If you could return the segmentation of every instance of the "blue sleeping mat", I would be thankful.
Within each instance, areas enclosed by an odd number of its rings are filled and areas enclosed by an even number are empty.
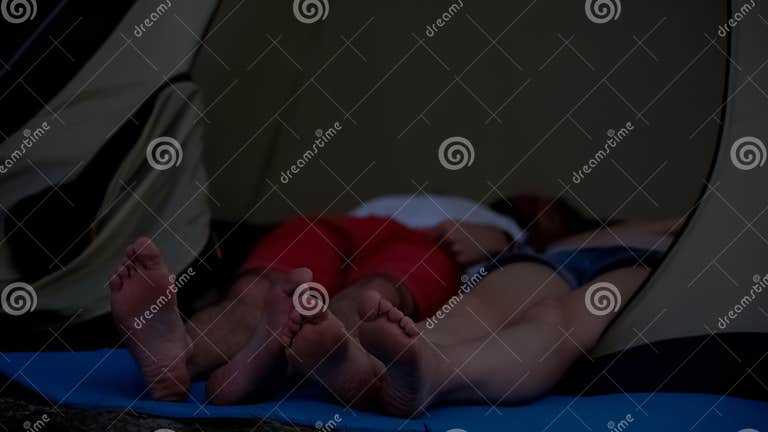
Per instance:
[[[158,402],[139,397],[144,389],[138,367],[127,351],[121,349],[70,353],[6,353],[0,356],[0,372],[27,387],[43,394],[53,402],[85,408],[135,411],[158,416],[184,418],[265,418],[317,427],[322,430],[383,431],[425,431],[440,432],[456,429],[469,431],[534,431],[538,432],[579,431],[611,432],[620,431],[701,431],[734,432],[746,429],[768,432],[768,403],[711,395],[681,394],[622,394],[586,397],[549,396],[527,405],[511,407],[465,406],[436,408],[420,418],[407,420],[366,412],[348,410],[317,397],[317,392],[303,391],[287,399],[251,405],[233,406],[210,406],[204,404],[204,382],[194,383],[192,401],[183,403]]]

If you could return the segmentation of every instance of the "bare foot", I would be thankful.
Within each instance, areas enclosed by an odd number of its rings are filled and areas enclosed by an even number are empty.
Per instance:
[[[186,366],[186,353],[189,346],[189,340],[177,308],[176,294],[170,274],[160,255],[159,250],[149,238],[139,238],[128,248],[126,258],[110,279],[112,316],[115,322],[126,337],[128,348],[140,366],[145,380],[149,387],[151,396],[156,400],[169,401],[187,400],[190,378]]]
[[[265,387],[273,376],[276,366],[285,360],[285,348],[290,345],[295,334],[299,329],[299,324],[290,320],[291,313],[294,311],[292,295],[298,285],[310,281],[313,275],[309,269],[298,269],[289,273],[285,279],[275,281],[273,285],[267,288],[262,313],[253,335],[245,347],[226,364],[218,369],[210,376],[207,386],[208,399],[213,404],[224,405],[237,403],[256,390]]]
[[[294,310],[291,317],[292,322],[301,324],[287,353],[289,363],[303,373],[309,375],[323,386],[329,388],[332,393],[346,403],[358,408],[367,408],[371,402],[371,396],[378,392],[377,378],[382,368],[381,364],[366,352],[354,337],[347,332],[342,322],[329,311],[323,311],[311,316],[303,316]]]
[[[422,343],[417,339],[419,332],[413,321],[376,292],[364,298],[359,307],[360,318],[364,321],[359,330],[360,342],[365,349],[383,363],[385,369],[381,381],[382,386],[378,396],[378,408],[391,415],[401,417],[411,417],[423,411],[432,401],[436,387],[442,383],[440,377],[444,375],[444,368],[433,350]]]

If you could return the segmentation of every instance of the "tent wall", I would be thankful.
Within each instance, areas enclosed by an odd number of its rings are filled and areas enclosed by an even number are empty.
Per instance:
[[[10,208],[20,200],[55,184],[77,177],[116,131],[126,122],[137,121],[133,116],[145,103],[149,103],[152,114],[127,156],[111,178],[100,179],[110,185],[92,227],[80,235],[92,238],[86,250],[65,266],[59,262],[43,280],[23,280],[32,285],[38,296],[37,311],[62,314],[81,320],[109,311],[107,279],[123,257],[125,245],[140,235],[154,237],[173,271],[179,271],[191,262],[207,241],[209,222],[208,199],[201,187],[207,181],[202,162],[201,115],[204,111],[198,87],[187,78],[200,40],[206,30],[217,3],[212,1],[174,2],[162,13],[158,13],[158,1],[137,1],[107,40],[70,82],[35,117],[1,144],[0,155],[11,155],[24,139],[25,130],[35,131],[45,122],[50,126],[43,136],[24,152],[24,157],[7,170],[0,181],[0,198],[4,209]],[[152,139],[168,135],[179,141],[183,154],[177,167],[163,171],[151,169],[147,162],[146,149]],[[0,286],[22,280],[5,237],[0,242]],[[137,35],[137,26],[147,22],[153,23]],[[56,214],[50,214],[50,224],[56,224]]]
[[[678,337],[728,332],[768,332],[768,289],[754,281],[768,276],[768,215],[768,192],[768,165],[747,170],[737,168],[732,159],[732,150],[738,139],[752,137],[768,144],[768,69],[768,44],[768,27],[762,18],[768,13],[759,1],[756,6],[733,28],[730,47],[730,64],[725,123],[715,167],[700,205],[687,230],[663,265],[604,336],[598,351],[603,353],[621,350],[628,346]],[[732,6],[734,15],[748,2],[734,1]],[[751,155],[765,162],[766,156],[764,148]],[[636,332],[643,332],[641,339]]]
[[[212,193],[222,206],[215,208],[217,216],[233,220],[269,221],[302,212],[342,211],[372,196],[392,192],[414,193],[425,182],[427,191],[460,194],[471,198],[493,200],[500,196],[488,186],[491,181],[503,193],[530,191],[559,195],[565,182],[591,210],[602,216],[642,217],[678,215],[690,209],[701,188],[720,132],[717,120],[705,121],[722,102],[727,59],[713,46],[691,62],[710,43],[703,35],[714,35],[726,15],[725,3],[688,0],[638,5],[624,1],[620,20],[600,26],[586,19],[581,2],[465,2],[454,18],[431,38],[425,30],[455,2],[425,1],[356,2],[349,0],[332,0],[327,20],[310,25],[296,21],[289,3],[224,1],[208,43],[215,55],[205,50],[195,71],[212,105],[209,114],[207,161],[214,178]],[[639,125],[633,134],[581,184],[571,185],[572,174],[604,145],[608,129],[616,129],[630,120]],[[472,166],[459,171],[448,171],[439,164],[437,150],[444,138],[463,135],[473,143],[477,156]],[[330,128],[336,120],[343,122],[343,130],[322,152],[286,185],[279,177],[310,147],[316,130]],[[656,174],[644,187],[653,202],[640,191],[627,201],[635,186],[622,169],[640,185],[658,169]],[[495,47],[484,33],[494,39],[509,26]],[[725,49],[726,40],[715,36],[717,45]],[[488,110],[497,113],[500,122],[490,118]],[[649,124],[635,117],[640,110]],[[355,181],[350,194],[343,187]],[[275,193],[265,180],[279,186]]]

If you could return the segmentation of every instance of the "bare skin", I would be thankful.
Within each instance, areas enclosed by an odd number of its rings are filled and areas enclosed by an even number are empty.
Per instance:
[[[267,294],[274,285],[285,279],[287,275],[281,272],[261,270],[253,270],[239,276],[225,298],[219,303],[203,310],[191,317],[185,325],[193,344],[187,363],[192,378],[198,377],[218,368],[227,363],[251,340],[261,322],[260,318]]]
[[[172,284],[169,271],[160,256],[159,251],[148,238],[139,238],[128,248],[126,258],[110,280],[112,314],[116,324],[125,336],[129,349],[139,364],[152,397],[157,400],[178,401],[187,399],[190,380],[186,364],[186,358],[189,351],[190,342],[178,312],[175,291],[170,289]]]
[[[214,370],[208,380],[208,399],[215,404],[232,404],[267,389],[273,378],[281,378],[288,365],[322,383],[344,401],[362,404],[370,398],[366,396],[368,384],[380,370],[381,364],[362,349],[354,336],[347,333],[346,328],[356,329],[359,325],[357,306],[362,296],[372,292],[407,310],[414,311],[413,302],[408,291],[383,278],[370,278],[359,282],[334,298],[328,311],[313,317],[302,317],[293,309],[292,294],[298,285],[311,280],[311,272],[304,268],[287,274],[275,272],[251,272],[240,277],[224,301],[195,315],[184,326],[178,311],[175,290],[169,290],[171,276],[156,246],[149,239],[141,238],[128,248],[127,257],[111,280],[113,317],[126,336],[129,349],[140,364],[152,397],[157,400],[174,401],[187,399],[191,377]],[[134,322],[161,299],[163,306],[139,328],[135,328]],[[286,351],[290,347],[290,362],[286,358]],[[347,371],[341,379],[339,371]]]
[[[291,308],[289,317],[292,336],[285,345],[287,362],[293,369],[315,381],[341,401],[359,407],[368,407],[375,387],[370,385],[382,368],[381,363],[367,353],[357,341],[356,330],[359,326],[357,308],[362,298],[373,293],[403,307],[412,309],[412,299],[407,291],[384,278],[373,278],[362,281],[343,291],[331,301],[329,309],[311,316],[303,316]],[[219,388],[211,394],[218,394],[211,401],[218,404],[230,404],[242,399],[247,388],[258,384],[257,375],[248,370],[254,366],[242,360],[264,350],[264,343],[254,338],[237,354],[234,360],[224,367],[226,375],[218,371],[214,373],[209,381],[209,390],[215,386],[211,382],[215,380]],[[241,379],[236,380],[232,377],[240,372],[254,378],[252,382],[243,384]],[[279,370],[281,365],[273,365],[271,370]],[[267,300],[277,294],[267,293]],[[241,390],[233,391],[229,388],[237,386]]]
[[[371,385],[384,367],[362,348],[355,337],[348,333],[342,322],[328,310],[310,317],[303,317],[296,311],[293,318],[301,326],[287,351],[288,362],[299,372],[310,377],[328,390],[341,402],[364,408],[370,400],[372,394],[379,389],[375,386]]]
[[[299,328],[291,319],[291,315],[294,310],[292,299],[293,292],[298,285],[311,281],[312,273],[307,269],[299,269],[291,272],[283,279],[275,282],[266,293],[264,302],[255,331],[250,340],[230,361],[213,372],[208,381],[207,390],[209,402],[216,404],[232,404],[268,385],[274,371],[285,363],[285,349],[290,346]]]
[[[418,337],[382,315],[361,325],[360,340],[363,347],[379,359],[385,366],[378,406],[388,414],[403,417],[414,417],[437,403],[473,403],[512,404],[528,401],[545,393],[555,385],[575,359],[590,352],[610,322],[627,302],[621,302],[618,310],[604,315],[594,315],[585,305],[586,291],[597,282],[608,282],[618,288],[621,300],[631,298],[651,271],[642,267],[627,267],[608,272],[573,291],[551,268],[531,263],[519,263],[509,265],[485,278],[472,292],[435,324],[417,323]],[[617,231],[626,237],[640,233],[650,240],[667,238],[679,228],[679,220],[639,225],[637,230],[628,224]],[[613,237],[616,231],[599,230],[562,241],[578,248],[622,244],[624,240]],[[370,312],[362,311],[361,316],[371,316]]]
[[[209,378],[208,397],[214,404],[231,404],[270,384],[263,381],[275,371],[282,371],[287,364],[323,384],[345,402],[365,403],[369,390],[367,384],[382,364],[361,349],[356,334],[360,321],[357,310],[361,299],[369,292],[377,293],[408,316],[415,316],[417,311],[409,290],[390,279],[376,276],[361,280],[341,292],[331,300],[329,311],[313,319],[302,318],[290,323],[291,291],[307,277],[292,278],[281,272],[258,269],[240,275],[222,302],[193,315],[183,326],[176,304],[175,291],[165,306],[156,323],[141,332],[132,332],[147,341],[128,345],[142,366],[154,398],[160,400],[185,400],[190,379],[215,371]],[[146,270],[147,276],[135,272],[136,265],[129,260],[115,276],[113,284],[119,288],[125,281],[132,294],[113,294],[113,309],[116,321],[126,328],[135,315],[140,314],[164,291],[170,275],[155,245],[148,239],[142,239],[130,248],[129,254],[141,250],[143,255],[148,254],[158,269]],[[503,235],[490,228],[464,224],[461,229],[484,234],[478,239],[482,244],[494,242],[483,247],[496,250]],[[471,250],[477,255],[478,242],[463,236],[450,241],[456,252]],[[162,358],[161,363],[174,363],[169,373],[151,369],[158,356]],[[285,361],[284,349],[292,343],[295,335],[296,339],[289,362]],[[353,371],[355,379],[339,379],[338,370]],[[329,354],[327,345],[317,341],[333,341],[337,349]],[[154,344],[155,339],[164,341],[170,350]],[[174,386],[166,383],[171,378],[180,382]],[[164,351],[170,351],[180,358],[166,359],[171,355]],[[162,331],[160,323],[173,331]],[[444,228],[455,224],[443,223]]]
[[[509,404],[525,402],[543,394],[555,385],[575,359],[591,350],[616,312],[603,316],[595,316],[585,308],[584,297],[586,289],[597,281],[614,283],[620,289],[623,299],[631,296],[647,277],[649,271],[641,268],[624,268],[603,275],[597,280],[567,294],[535,303],[517,318],[504,323],[495,338],[479,321],[468,321],[457,315],[449,315],[437,326],[430,330],[420,324],[414,329],[389,320],[387,314],[380,314],[360,327],[360,343],[386,366],[377,406],[388,414],[401,417],[413,417],[422,413],[435,403],[478,403]],[[475,327],[477,332],[485,334],[476,338],[448,344],[433,341],[447,339],[446,331],[458,324],[453,321],[460,321],[462,326]],[[508,275],[524,278],[525,274],[510,268]],[[486,286],[481,284],[476,289],[481,293]],[[420,336],[412,336],[415,330]]]
[[[150,307],[167,285],[168,273],[155,246],[143,238],[129,249],[128,258],[113,280],[113,314],[129,339],[129,347],[141,366],[153,397],[162,400],[185,400],[191,374],[199,374],[218,367],[209,379],[208,395],[212,403],[232,404],[269,385],[269,377],[280,378],[287,365],[323,384],[343,402],[362,408],[377,407],[392,415],[413,416],[435,402],[462,402],[478,400],[477,388],[481,389],[482,399],[496,397],[502,402],[524,401],[551,388],[575,357],[590,349],[611,319],[584,316],[584,291],[589,285],[574,291],[548,267],[531,263],[514,264],[491,274],[435,325],[415,324],[407,317],[416,313],[409,291],[387,279],[377,278],[360,281],[331,300],[330,310],[309,318],[294,312],[291,297],[296,286],[311,279],[311,274],[301,270],[288,275],[262,272],[242,275],[224,302],[191,318],[185,330],[176,307],[175,294],[153,318],[155,324],[129,330],[132,319]],[[616,279],[624,299],[629,297],[643,280],[648,270],[628,268],[602,276]],[[465,234],[451,240],[457,254],[470,250],[479,259],[486,248]],[[505,373],[495,369],[491,360],[511,356],[510,346],[516,348],[512,358],[529,368],[511,368]],[[566,328],[573,328],[571,350],[553,344],[562,340]],[[500,247],[499,237],[481,229],[484,238],[493,239],[492,250]],[[546,348],[554,360],[532,359]],[[474,384],[469,390],[463,377],[456,379],[458,370]],[[598,240],[605,241],[606,232],[596,232]],[[589,236],[578,247],[591,246]],[[500,336],[489,340],[489,329]]]
[[[157,400],[176,401],[187,399],[191,376],[187,360],[193,357],[195,349],[210,349],[210,339],[205,336],[200,326],[209,316],[203,315],[196,326],[192,321],[187,325],[195,339],[189,337],[178,311],[175,290],[171,289],[172,279],[158,249],[150,239],[140,238],[128,248],[126,259],[110,280],[112,313],[116,323],[126,336],[128,348],[138,361],[152,397]],[[222,345],[229,351],[234,351],[232,359],[217,369],[209,379],[208,395],[214,403],[229,403],[239,400],[258,388],[257,384],[267,384],[266,378],[278,362],[284,362],[284,351],[300,327],[290,324],[289,317],[293,309],[291,296],[296,286],[311,279],[311,271],[300,268],[286,275],[275,276],[270,279],[261,300],[262,309],[254,323],[247,327],[247,344],[244,350],[238,343]],[[220,363],[228,357],[218,346],[214,346],[213,361]],[[227,302],[210,312],[225,313]],[[253,306],[245,301],[236,306]],[[219,330],[226,330],[229,320]],[[199,340],[205,340],[207,344],[199,344]],[[217,322],[215,316],[210,323]]]

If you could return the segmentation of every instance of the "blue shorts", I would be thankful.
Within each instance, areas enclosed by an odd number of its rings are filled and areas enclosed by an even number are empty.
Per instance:
[[[655,268],[663,260],[664,252],[653,250],[620,246],[612,246],[608,247],[592,247],[573,250],[562,250],[554,252],[537,253],[533,252],[513,252],[500,256],[495,262],[500,266],[521,262],[536,262],[550,267],[574,289],[584,285],[604,273],[624,267],[643,266],[649,268]]]

